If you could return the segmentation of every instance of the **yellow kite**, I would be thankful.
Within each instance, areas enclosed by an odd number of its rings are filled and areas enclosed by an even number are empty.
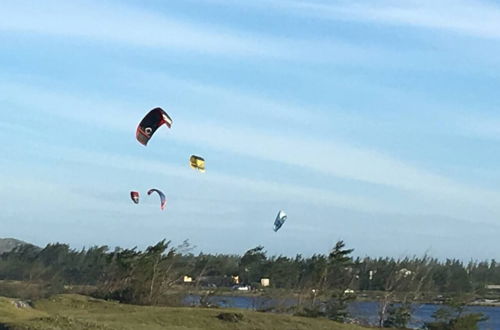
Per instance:
[[[190,166],[194,169],[196,169],[200,171],[201,172],[205,172],[205,160],[201,157],[195,155],[191,155],[190,160]]]

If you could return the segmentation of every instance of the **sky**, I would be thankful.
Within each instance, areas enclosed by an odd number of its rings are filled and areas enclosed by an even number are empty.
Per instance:
[[[76,248],[100,245],[143,248],[165,238],[177,244],[188,238],[196,252],[240,254],[260,244],[272,255],[309,255],[328,252],[342,238],[357,256],[421,256],[425,254],[438,258],[499,259],[500,207],[500,119],[498,91],[500,77],[500,2],[481,0],[376,0],[265,0],[241,1],[219,0],[127,0],[47,1],[2,0],[0,4],[0,175],[0,237],[14,237],[42,246],[51,242],[65,242]],[[160,105],[173,119],[172,129],[161,127],[146,148],[135,140],[136,125],[149,110]],[[205,157],[207,173],[198,173],[187,166],[191,154]],[[158,197],[145,194],[149,188],[160,188],[167,196],[167,210],[160,211]],[[289,218],[278,233],[272,232],[274,218],[281,208]],[[131,189],[141,192],[141,203],[135,206],[128,196]]]

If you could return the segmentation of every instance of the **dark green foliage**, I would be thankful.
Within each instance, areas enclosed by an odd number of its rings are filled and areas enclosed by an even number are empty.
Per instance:
[[[482,314],[476,313],[478,314],[468,314],[448,320],[442,321],[437,321],[426,323],[426,329],[431,330],[475,330],[479,329],[478,323],[486,320],[487,318]]]
[[[463,263],[457,260],[452,260],[448,259],[445,263],[446,264],[436,265],[433,277],[435,284],[437,285],[440,292],[465,293],[471,291],[472,287],[471,279],[464,266]],[[478,271],[482,273],[482,264]]]
[[[347,311],[348,303],[353,300],[354,300],[355,296],[347,291],[353,280],[356,272],[353,268],[353,261],[350,255],[354,250],[352,249],[345,249],[345,243],[339,240],[331,251],[328,257],[324,272],[325,272],[325,280],[324,287],[334,292],[326,302],[325,313],[328,318],[340,322],[344,322],[348,315]]]
[[[27,244],[20,245],[0,256],[0,295],[16,295],[25,299],[45,297],[53,293],[70,292],[90,294],[98,297],[139,304],[169,304],[180,299],[171,287],[183,288],[187,290],[208,290],[204,301],[218,289],[232,286],[231,276],[238,275],[243,283],[259,289],[261,278],[270,278],[270,288],[264,288],[266,295],[284,288],[288,292],[293,291],[300,296],[297,313],[329,317],[336,320],[345,320],[345,307],[354,297],[351,290],[357,293],[366,290],[380,290],[381,310],[380,324],[401,324],[405,320],[403,311],[389,307],[396,301],[404,304],[421,298],[424,293],[430,298],[439,294],[449,296],[456,293],[487,294],[492,297],[495,292],[486,291],[486,284],[500,284],[500,266],[495,261],[471,262],[465,265],[461,261],[450,259],[443,262],[428,257],[396,259],[390,258],[377,258],[351,259],[352,249],[348,249],[343,241],[337,242],[328,254],[315,254],[310,257],[267,256],[264,247],[258,246],[249,250],[243,255],[203,254],[193,255],[187,242],[175,247],[168,240],[163,240],[145,250],[116,248],[112,250],[105,246],[98,246],[80,250],[71,249],[67,244],[49,244],[43,249]],[[193,283],[184,285],[181,280],[185,274],[195,279]]]
[[[184,266],[179,264],[177,250],[189,246],[185,243],[177,249],[170,247],[170,243],[164,240],[140,253],[135,249],[108,251],[108,247],[95,247],[82,251],[71,250],[67,244],[49,244],[42,251],[31,246],[22,246],[0,257],[0,279],[5,279],[41,283],[38,287],[43,290],[43,296],[62,292],[74,286],[91,286],[95,288],[95,295],[114,299],[125,302],[132,302],[142,304],[157,304],[168,288],[178,280],[185,270]]]
[[[234,322],[235,323],[240,321],[243,320],[243,314],[241,313],[228,312],[224,312],[217,315],[217,318],[223,321],[232,322]]]
[[[242,282],[248,284],[253,284],[255,285],[260,282],[260,278],[266,275],[267,260],[266,253],[263,246],[259,246],[254,248],[247,251],[241,258],[239,265],[239,273],[241,277]]]
[[[311,259],[317,262],[302,268],[308,270],[307,279],[316,281],[317,285],[320,289],[313,292],[312,300],[308,303],[298,307],[297,315],[309,317],[326,317],[332,320],[340,322],[345,322],[348,316],[347,308],[349,302],[355,299],[355,295],[350,292],[349,289],[356,275],[356,271],[353,267],[354,264],[351,255],[353,249],[345,249],[345,243],[342,241],[338,241],[327,257],[315,256]],[[318,292],[323,294],[323,299],[315,299]],[[324,297],[325,292],[329,295]]]
[[[463,297],[448,300],[445,306],[437,310],[433,315],[435,321],[426,323],[425,326],[427,330],[478,330],[478,323],[487,320],[487,317],[481,313],[469,313],[465,314],[464,312],[468,298],[461,296]]]
[[[345,322],[348,316],[347,307],[348,309],[348,303],[354,300],[355,296],[344,293],[344,292],[339,291],[334,293],[326,303],[325,313],[327,317],[335,321],[340,322]]]
[[[323,317],[326,315],[325,314],[322,310],[320,305],[313,305],[309,307],[304,307],[296,312],[295,315],[297,316],[310,317],[312,318]]]
[[[407,304],[400,305],[391,304],[388,309],[388,317],[383,321],[383,326],[387,328],[406,328],[411,319],[411,305]]]

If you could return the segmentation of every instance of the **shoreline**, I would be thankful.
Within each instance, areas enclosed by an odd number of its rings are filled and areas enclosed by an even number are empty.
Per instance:
[[[241,297],[256,298],[261,297],[263,300],[264,298],[280,300],[287,299],[308,300],[312,297],[303,297],[305,296],[295,292],[288,292],[256,291],[242,292],[222,289],[220,292],[209,290],[204,290],[200,290],[186,293],[186,296],[207,295],[211,295],[215,297],[229,297],[236,298]],[[467,306],[496,307],[500,307],[500,299],[477,298],[473,301],[465,305]],[[381,301],[376,293],[370,292],[372,293],[363,293],[356,297],[352,302],[377,302]],[[444,305],[444,301],[440,299],[431,300],[417,300],[411,303],[413,304],[432,305]],[[394,299],[393,303],[400,303],[401,299]],[[322,299],[318,295],[315,299]]]

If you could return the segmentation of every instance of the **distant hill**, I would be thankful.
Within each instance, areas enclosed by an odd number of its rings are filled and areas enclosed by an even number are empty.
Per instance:
[[[19,240],[11,238],[0,238],[0,254],[7,252],[9,252],[15,248],[19,246],[26,245],[32,245],[32,244]]]

